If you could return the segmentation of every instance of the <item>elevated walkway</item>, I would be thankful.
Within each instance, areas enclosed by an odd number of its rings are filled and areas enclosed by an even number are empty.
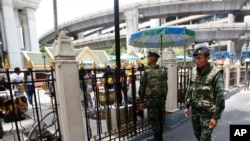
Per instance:
[[[196,38],[195,40],[199,42],[217,40],[244,40],[248,37],[244,34],[249,34],[250,28],[250,23],[215,23],[217,24],[211,23],[207,23],[205,24],[204,24],[185,25],[186,28],[196,31]],[[114,32],[113,34],[109,34],[99,35],[91,37],[88,37],[80,39],[73,41],[75,48],[80,48],[88,46],[92,49],[101,49],[106,48],[112,46],[115,42],[115,37]],[[120,32],[120,43],[126,45],[126,33],[124,30]]]
[[[244,15],[249,13],[250,8],[247,4],[248,0],[226,0],[228,1],[220,0],[162,0],[151,0],[143,2],[139,2],[127,5],[120,5],[120,16],[119,18],[121,23],[125,22],[124,10],[135,7],[138,8],[139,12],[141,16],[140,21],[147,21],[151,19],[163,17],[180,16],[185,16],[201,14],[214,14],[223,12],[227,13],[231,13],[235,11]],[[81,32],[108,25],[113,25],[114,21],[114,11],[113,7],[108,9],[102,10],[86,15],[84,15],[75,19],[71,20],[59,25],[59,30],[64,30],[70,35],[76,35]],[[40,43],[48,43],[54,41],[54,30],[52,29],[44,34],[39,40]]]

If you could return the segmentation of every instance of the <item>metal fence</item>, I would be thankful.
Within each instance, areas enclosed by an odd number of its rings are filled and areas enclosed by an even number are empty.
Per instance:
[[[54,82],[53,69],[45,71],[31,70],[33,69],[21,70],[20,72],[16,72],[13,70],[5,69],[0,71],[0,76],[1,80],[0,85],[1,89],[0,94],[0,110],[1,116],[0,137],[5,140],[20,141],[34,141],[55,140],[60,140],[60,133],[57,115],[57,106],[55,97],[49,97],[49,95],[44,95],[46,91],[50,94],[47,89],[49,84],[55,89],[54,84],[49,82]],[[47,97],[47,99],[51,98],[52,104],[52,108],[49,110],[45,103],[41,100]],[[16,74],[16,81],[12,79]]]
[[[178,103],[177,107],[179,108],[183,108],[184,104],[185,100],[184,102],[186,92],[190,81],[191,80],[192,72],[191,74],[192,70],[192,66],[191,65],[193,64],[189,64],[179,63],[177,69],[177,73],[178,71],[177,76],[178,81],[177,90],[177,105]]]
[[[143,70],[139,70],[135,68],[129,69],[121,68],[118,76],[117,74],[117,69],[108,68],[104,69],[79,69],[80,81],[80,85],[83,92],[83,97],[84,117],[86,123],[87,135],[87,141],[92,139],[97,140],[127,140],[137,135],[151,129],[147,122],[146,111],[138,110],[138,104],[139,98],[137,93],[139,85]]]
[[[147,109],[141,110],[139,108],[139,102],[138,89],[140,85],[140,80],[143,74],[144,70],[143,68],[132,68],[130,69],[120,69],[120,73],[117,75],[117,69],[109,68],[101,69],[85,69],[83,68],[79,69],[80,87],[82,91],[81,96],[83,117],[86,134],[86,140],[128,140],[151,129],[150,125],[148,124],[147,113]],[[25,70],[21,70],[22,75],[29,71],[30,75],[30,81],[13,82],[10,77],[15,71],[6,69],[1,71],[0,74],[3,78],[0,84],[6,89],[1,91],[0,100],[0,105],[2,124],[4,127],[4,133],[3,137],[8,140],[20,141],[61,140],[60,127],[58,119],[56,96],[57,96],[56,91],[54,97],[49,97],[50,92],[48,88],[51,83],[53,91],[55,88],[54,69],[40,71],[29,69]],[[190,77],[190,71],[191,67],[178,66],[178,85],[178,98],[179,108],[183,104],[186,90]],[[33,94],[33,105],[29,105],[29,102],[27,92],[27,84],[31,85],[34,89]],[[20,87],[18,95],[13,89],[13,85],[19,85]],[[50,110],[48,108],[48,99],[45,104],[43,98],[50,99],[52,105]],[[116,83],[118,79],[120,83]],[[22,103],[18,103],[21,99]]]

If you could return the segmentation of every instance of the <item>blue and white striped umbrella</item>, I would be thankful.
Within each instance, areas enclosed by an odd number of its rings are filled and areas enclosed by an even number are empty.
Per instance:
[[[183,46],[188,44],[194,42],[195,38],[195,32],[184,27],[170,26],[165,26],[167,27],[150,28],[131,34],[131,36],[129,42],[130,45],[137,47],[157,48],[166,47]]]

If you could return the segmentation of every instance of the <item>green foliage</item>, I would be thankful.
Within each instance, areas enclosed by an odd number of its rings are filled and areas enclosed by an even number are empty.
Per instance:
[[[105,50],[108,55],[116,55],[115,44],[113,44],[111,48]],[[121,55],[122,53],[126,53],[126,48],[124,46],[120,46],[120,51]]]
[[[184,55],[184,48],[173,48],[174,51],[177,56],[180,55]]]

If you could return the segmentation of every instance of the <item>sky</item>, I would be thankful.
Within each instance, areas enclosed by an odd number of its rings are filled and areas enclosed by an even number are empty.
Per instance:
[[[98,10],[100,10],[110,8],[114,8],[114,0],[57,0],[57,6],[58,24],[75,18],[84,15],[86,15],[93,12],[98,12]],[[53,4],[53,0],[41,0],[39,7],[35,12],[37,28],[38,36],[39,37],[41,36],[49,30],[54,28],[54,23]],[[120,6],[126,4],[133,3],[137,1],[143,1],[141,0],[119,0],[119,4]]]

